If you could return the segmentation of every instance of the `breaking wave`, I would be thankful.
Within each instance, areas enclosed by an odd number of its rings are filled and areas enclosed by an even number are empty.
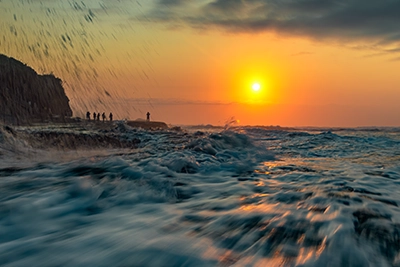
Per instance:
[[[219,129],[147,130],[132,128],[121,122],[113,124],[91,127],[82,124],[29,127],[3,127],[0,132],[0,154],[2,161],[0,172],[0,262],[5,266],[267,266],[400,266],[400,214],[399,210],[400,172],[400,138],[399,131],[390,129],[366,130],[271,129],[259,127],[235,127],[228,130]]]

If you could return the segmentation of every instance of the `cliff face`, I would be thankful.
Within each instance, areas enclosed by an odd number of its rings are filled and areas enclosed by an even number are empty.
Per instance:
[[[69,105],[69,100],[66,95],[60,79],[52,75],[38,75],[33,69],[19,61],[0,54],[0,122],[15,124],[24,124],[32,122],[55,121],[63,121],[64,119],[72,116],[72,111]]]

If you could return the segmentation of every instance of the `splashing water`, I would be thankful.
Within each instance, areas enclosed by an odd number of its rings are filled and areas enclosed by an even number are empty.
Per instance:
[[[26,63],[40,73],[53,73],[62,79],[75,116],[83,117],[87,110],[94,111],[113,111],[120,118],[135,118],[140,112],[129,103],[129,98],[141,98],[149,100],[149,92],[144,89],[157,83],[153,74],[155,70],[152,62],[158,55],[157,37],[153,35],[148,35],[149,23],[142,17],[147,7],[139,1],[95,1],[91,0],[75,1],[54,0],[50,1],[12,0],[1,0],[0,5],[0,30],[0,53],[9,56]],[[152,109],[151,102],[144,107]],[[152,32],[157,33],[157,29],[153,27]]]
[[[79,266],[83,265],[108,266],[315,266],[397,266],[400,252],[399,165],[400,130],[396,129],[324,131],[293,130],[246,127],[227,130],[192,128],[181,131],[148,131],[115,125],[113,129],[90,130],[75,126],[63,127],[14,128],[12,132],[3,130],[0,139],[2,159],[10,159],[0,170],[1,195],[0,218],[0,262],[5,266]],[[118,140],[137,140],[134,147],[104,148],[101,143],[94,143],[92,148],[78,149],[45,141],[40,150],[29,150],[40,146],[29,139],[32,134],[49,132],[62,136],[67,132],[73,132],[76,139],[89,135],[96,139],[111,135]],[[23,153],[37,153],[41,159],[34,161]]]

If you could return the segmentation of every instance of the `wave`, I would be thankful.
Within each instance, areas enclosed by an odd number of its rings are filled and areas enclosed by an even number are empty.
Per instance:
[[[399,160],[400,137],[392,132],[378,132],[273,130],[257,127],[242,127],[225,129],[167,129],[154,131],[132,128],[122,122],[110,125],[51,125],[32,127],[1,128],[0,135],[1,158],[32,163],[23,166],[9,165],[0,166],[0,260],[4,266],[79,266],[83,265],[112,266],[209,266],[398,266],[400,251],[400,200],[398,196],[400,175]],[[65,136],[74,139],[95,138],[98,143],[64,146],[49,144],[53,140]],[[120,143],[138,140],[133,147],[111,149],[103,145],[105,136],[111,136]],[[83,153],[93,149],[90,155],[61,160],[60,155],[79,150]],[[36,153],[35,147],[41,147],[41,160],[34,163],[31,157],[22,158],[25,153]],[[20,150],[5,150],[14,146]]]

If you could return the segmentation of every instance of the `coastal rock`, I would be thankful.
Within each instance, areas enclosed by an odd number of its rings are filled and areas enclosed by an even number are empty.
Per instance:
[[[43,75],[37,74],[35,70],[23,63],[15,59],[0,54],[0,121],[6,124],[25,124],[33,122],[58,121],[62,121],[72,116],[72,111],[69,105],[69,100],[66,95],[60,79],[51,74]]]
[[[131,127],[138,128],[142,128],[147,130],[152,129],[168,129],[168,125],[167,124],[163,122],[151,121],[128,121],[127,124],[128,125]]]

